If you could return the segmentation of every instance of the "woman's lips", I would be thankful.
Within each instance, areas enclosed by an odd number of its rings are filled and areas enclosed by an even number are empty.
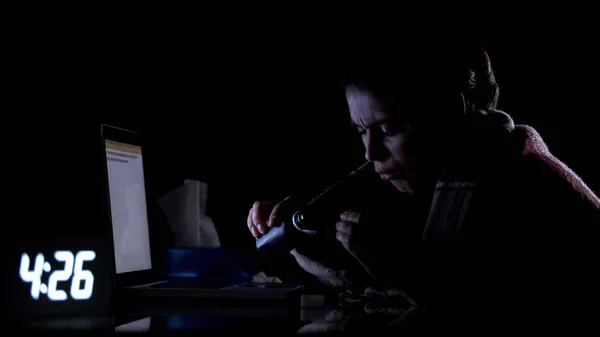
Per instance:
[[[400,178],[400,173],[396,172],[389,173],[387,172],[381,172],[383,173],[379,173],[381,179],[384,180],[395,180]]]

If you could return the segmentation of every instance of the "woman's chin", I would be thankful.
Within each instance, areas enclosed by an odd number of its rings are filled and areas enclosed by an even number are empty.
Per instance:
[[[402,193],[411,194],[412,196],[413,192],[413,188],[409,182],[405,180],[396,179],[394,180],[390,180],[390,181],[393,185],[397,189]]]

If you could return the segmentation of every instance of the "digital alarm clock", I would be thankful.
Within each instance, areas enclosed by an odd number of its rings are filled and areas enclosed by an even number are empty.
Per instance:
[[[39,238],[19,247],[9,254],[10,262],[8,270],[4,270],[4,276],[9,278],[8,296],[15,309],[11,314],[14,320],[23,323],[39,320],[81,317],[108,317],[112,315],[113,277],[113,259],[109,240],[104,235],[96,236]]]
[[[94,281],[95,277],[92,271],[83,267],[84,262],[93,262],[96,258],[96,253],[92,250],[83,250],[76,253],[66,250],[56,250],[53,255],[56,261],[62,264],[61,268],[53,271],[50,263],[46,261],[43,253],[38,253],[33,262],[28,253],[22,253],[20,261],[19,274],[22,281],[31,284],[31,289],[30,293],[33,300],[38,300],[41,294],[47,295],[50,301],[65,301],[70,298],[74,300],[87,300],[92,297],[94,289]],[[65,290],[59,289],[59,282],[70,282],[69,296]],[[48,285],[42,282],[43,273],[49,273]]]

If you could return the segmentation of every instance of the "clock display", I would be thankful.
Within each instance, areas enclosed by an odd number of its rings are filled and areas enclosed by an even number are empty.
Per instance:
[[[16,248],[8,252],[7,261],[9,261],[8,271],[3,274],[8,285],[0,288],[6,297],[5,303],[12,308],[7,315],[16,324],[28,324],[32,322],[49,319],[68,319],[78,317],[109,317],[113,311],[114,259],[110,237],[99,234],[93,236],[39,235],[23,237]]]
[[[33,261],[27,253],[23,253],[20,260],[19,275],[22,281],[31,284],[31,299],[38,300],[41,294],[45,295],[52,301],[66,301],[69,297],[75,300],[87,300],[91,298],[93,294],[94,284],[94,274],[89,270],[84,269],[84,263],[94,261],[96,257],[96,253],[91,250],[83,250],[76,253],[66,250],[60,250],[54,252],[53,256],[54,260],[63,264],[62,268],[53,271],[51,265],[42,253],[38,253]],[[64,290],[58,288],[58,283],[71,281],[68,290],[69,294]],[[44,273],[49,273],[48,284],[43,283],[43,277]]]

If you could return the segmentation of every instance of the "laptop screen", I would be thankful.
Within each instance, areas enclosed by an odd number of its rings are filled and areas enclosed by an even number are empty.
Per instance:
[[[152,269],[145,185],[141,146],[105,139],[108,178],[115,258],[116,272],[118,274],[137,271],[148,270]]]

